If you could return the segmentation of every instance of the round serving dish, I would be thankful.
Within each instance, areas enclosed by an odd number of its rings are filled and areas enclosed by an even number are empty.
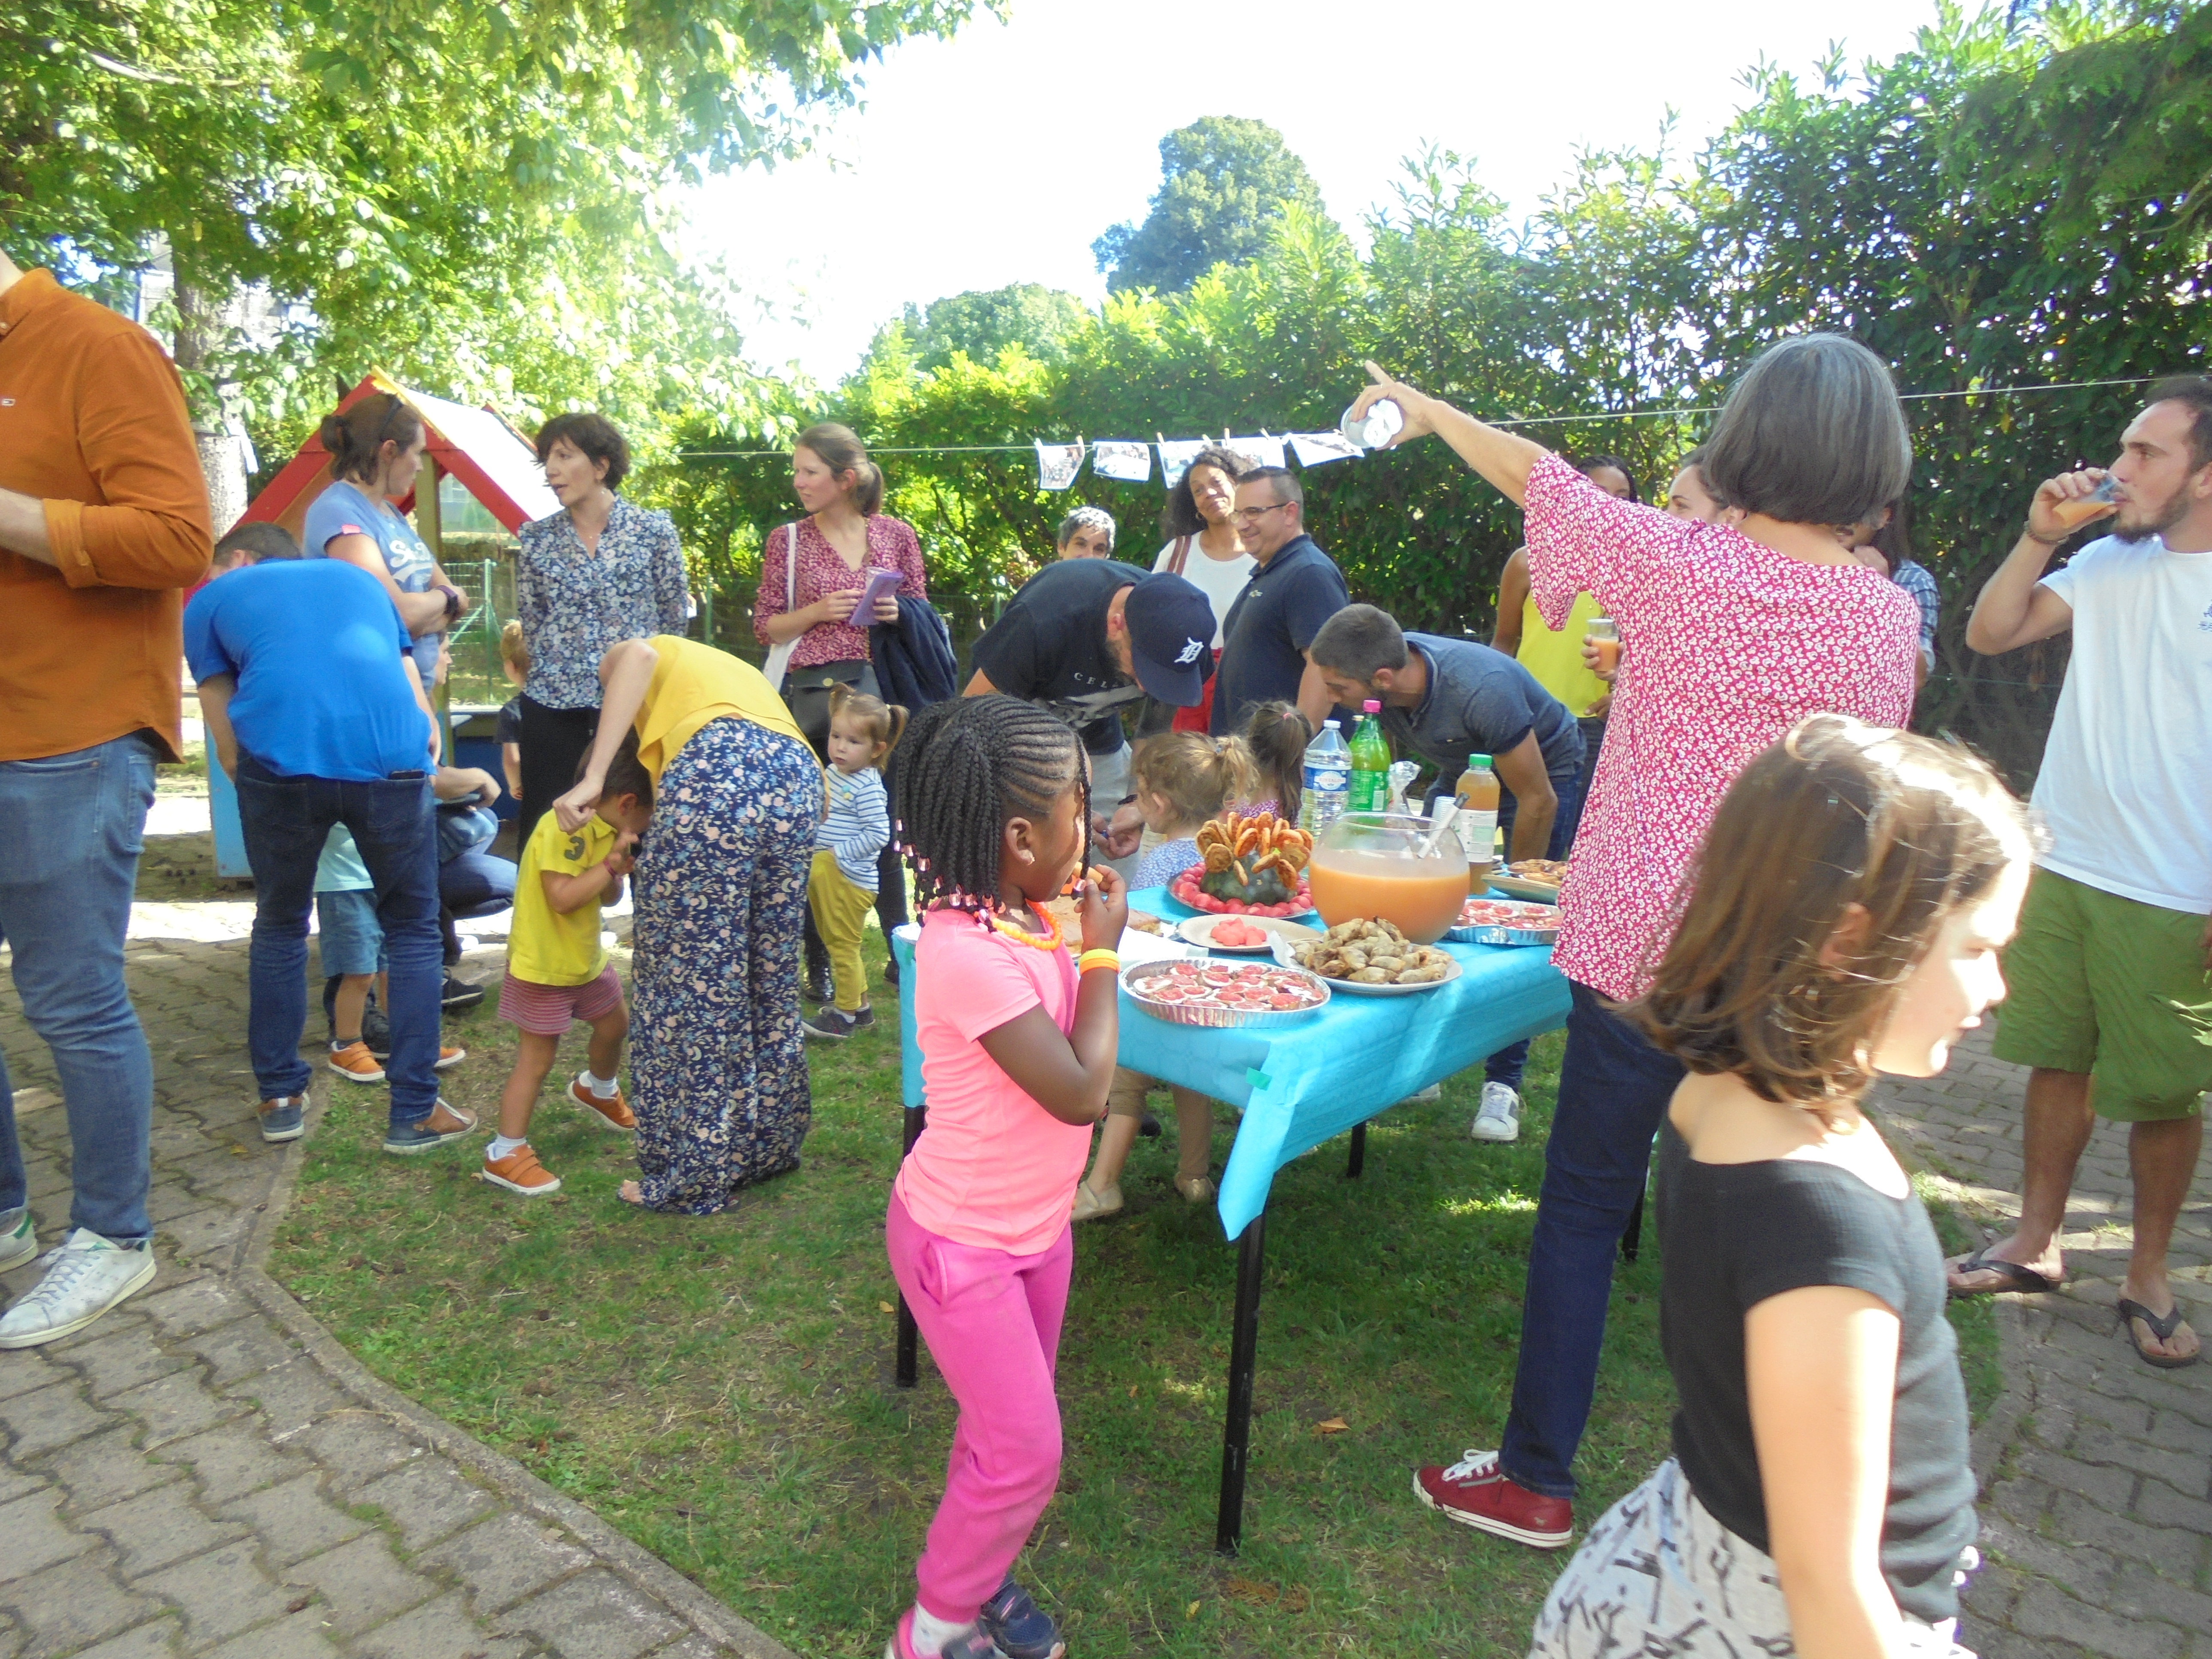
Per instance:
[[[1202,915],[1182,920],[1173,927],[1175,934],[1188,944],[1227,955],[1261,957],[1270,953],[1272,939],[1281,936],[1297,940],[1312,937],[1315,931],[1302,923],[1270,916],[1247,915]],[[1213,928],[1230,921],[1239,921],[1262,932],[1267,937],[1260,945],[1234,945],[1217,943],[1212,936]]]
[[[1191,866],[1168,885],[1170,894],[1186,907],[1201,914],[1223,916],[1234,915],[1253,920],[1266,919],[1285,920],[1311,915],[1314,908],[1305,873],[1302,872],[1297,892],[1291,901],[1268,906],[1251,906],[1238,902],[1221,900],[1201,891],[1199,884],[1206,872],[1204,865]]]
[[[1121,988],[1144,1012],[1163,1022],[1209,1029],[1270,1028],[1291,1026],[1323,1009],[1332,995],[1329,981],[1296,966],[1273,969],[1289,973],[1318,988],[1321,999],[1308,1007],[1291,1010],[1253,1010],[1230,1008],[1215,1005],[1162,1002],[1147,994],[1146,982],[1189,964],[1186,962],[1164,960],[1129,964],[1121,971]],[[1224,963],[1212,965],[1226,968],[1247,965]]]
[[[1389,997],[1413,995],[1438,989],[1461,977],[1464,970],[1456,958],[1450,961],[1449,970],[1440,979],[1408,984],[1373,984],[1321,975],[1299,966],[1291,952],[1297,941],[1279,939],[1273,949],[1278,963],[1309,974],[1333,991],[1352,995]]]

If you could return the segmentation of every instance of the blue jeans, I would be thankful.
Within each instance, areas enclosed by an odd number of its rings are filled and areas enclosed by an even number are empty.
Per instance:
[[[1549,773],[1558,803],[1544,857],[1555,860],[1565,858],[1580,812],[1582,777],[1578,770]],[[1522,1085],[1530,1043],[1526,1039],[1492,1054],[1485,1063],[1486,1081],[1503,1083],[1518,1091]],[[1510,849],[1517,801],[1510,791],[1500,787],[1499,823]]]
[[[147,1212],[152,1081],[149,1050],[125,983],[124,951],[145,817],[155,793],[155,750],[147,737],[136,733],[87,749],[44,758],[0,763],[0,934],[13,949],[13,976],[28,1024],[50,1045],[73,1142],[71,1224],[126,1244],[151,1239]],[[0,1212],[26,1204],[27,1187],[4,1057],[0,1057]]]
[[[313,1074],[299,1052],[307,1016],[307,929],[317,862],[332,823],[344,823],[375,886],[376,909],[389,960],[391,1121],[395,1128],[418,1122],[435,1109],[441,975],[435,834],[431,793],[426,778],[391,779],[366,782],[277,775],[242,754],[235,778],[243,836],[256,887],[256,914],[251,941],[249,1046],[258,1085],[263,1100],[302,1095]]]
[[[1526,1280],[1522,1335],[1511,1410],[1504,1437],[1500,1463],[1510,1479],[1541,1495],[1572,1498],[1571,1466],[1591,1407],[1616,1250],[1628,1217],[1645,1187],[1651,1144],[1685,1068],[1607,1007],[1597,992],[1570,981],[1573,1003]]]

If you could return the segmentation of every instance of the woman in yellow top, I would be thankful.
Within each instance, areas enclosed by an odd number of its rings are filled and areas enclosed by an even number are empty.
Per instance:
[[[1584,762],[1572,799],[1561,799],[1562,825],[1559,844],[1571,848],[1603,738],[1612,688],[1583,664],[1581,642],[1590,620],[1605,613],[1590,593],[1577,593],[1565,628],[1553,631],[1546,626],[1532,598],[1526,546],[1512,553],[1502,574],[1492,647],[1519,659],[1538,682],[1577,716],[1584,742]],[[1641,501],[1635,478],[1626,462],[1614,456],[1599,456],[1571,463],[1601,489],[1619,499]]]
[[[576,785],[551,805],[563,830],[575,831],[591,816],[624,732],[635,728],[639,757],[655,781],[655,806],[635,866],[631,1066],[641,1180],[623,1183],[623,1198],[652,1209],[705,1214],[722,1210],[738,1189],[795,1168],[811,1116],[799,1018],[799,950],[815,831],[824,805],[823,774],[786,705],[757,669],[725,653],[672,635],[617,643],[599,665],[604,696],[596,733]]]

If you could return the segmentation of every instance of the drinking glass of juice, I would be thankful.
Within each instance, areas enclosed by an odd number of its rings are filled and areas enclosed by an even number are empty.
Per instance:
[[[1433,826],[1422,818],[1400,815],[1348,812],[1337,818],[1322,835],[1309,866],[1308,878],[1313,900],[1323,922],[1329,926],[1356,919],[1388,920],[1416,943],[1434,943],[1455,922],[1468,896],[1468,862],[1459,839],[1447,830],[1424,855],[1421,848]]]
[[[1601,669],[1608,676],[1617,673],[1622,644],[1617,625],[1610,617],[1592,617],[1588,623],[1584,641],[1595,647]]]

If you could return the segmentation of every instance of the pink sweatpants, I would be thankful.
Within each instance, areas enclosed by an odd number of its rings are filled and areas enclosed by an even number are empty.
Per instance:
[[[959,1410],[944,1496],[930,1526],[916,1571],[920,1604],[934,1617],[964,1624],[999,1589],[1055,1488],[1063,1449],[1054,1378],[1072,1271],[1072,1230],[1043,1251],[1024,1256],[956,1243],[921,1227],[893,1193],[887,1216],[887,1250],[894,1276]]]

